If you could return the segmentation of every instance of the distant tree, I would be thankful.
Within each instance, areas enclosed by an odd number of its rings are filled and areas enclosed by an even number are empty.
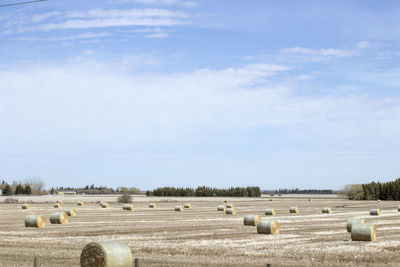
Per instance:
[[[130,194],[127,192],[122,195],[118,197],[118,202],[121,203],[130,203],[132,202],[132,198]]]
[[[347,185],[343,188],[342,193],[343,194],[350,200],[360,200],[364,199],[364,195],[363,186],[359,184],[349,184],[351,185]]]
[[[15,191],[15,194],[18,195],[25,194],[25,191],[23,186],[21,185],[23,184],[17,184]]]
[[[29,184],[26,184],[24,188],[24,194],[29,195],[33,194],[32,193],[32,190]]]
[[[2,195],[7,196],[12,195],[12,193],[13,193],[10,185],[6,183],[4,185],[4,189],[2,191]]]

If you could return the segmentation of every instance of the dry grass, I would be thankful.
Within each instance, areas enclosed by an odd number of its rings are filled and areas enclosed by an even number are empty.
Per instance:
[[[280,233],[276,235],[257,235],[256,227],[243,226],[243,217],[247,214],[263,215],[270,204],[269,197],[257,199],[234,198],[237,215],[227,215],[216,210],[216,206],[223,202],[224,198],[184,198],[196,208],[186,210],[178,215],[170,210],[183,201],[182,198],[159,198],[133,197],[136,209],[134,213],[123,211],[121,204],[115,203],[115,196],[96,198],[91,196],[64,198],[65,206],[69,203],[75,206],[78,200],[84,199],[86,206],[77,208],[77,216],[69,218],[69,223],[63,226],[50,224],[41,229],[24,227],[24,217],[29,214],[41,214],[48,218],[55,209],[50,206],[55,200],[48,200],[46,195],[44,203],[32,205],[30,210],[22,210],[20,204],[0,204],[0,266],[32,266],[33,256],[38,256],[42,266],[78,266],[82,249],[88,242],[105,240],[122,242],[130,246],[134,258],[141,258],[144,266],[265,266],[266,262],[279,266],[397,266],[400,261],[400,234],[398,202],[390,201],[348,201],[335,198],[325,199],[314,197],[312,202],[307,201],[309,197],[300,198],[276,197],[273,202],[276,213],[274,217],[280,224]],[[351,241],[351,236],[346,230],[346,223],[348,218],[367,218],[367,222],[376,225],[376,242],[367,242]],[[108,210],[101,209],[95,201],[109,201],[110,206]],[[331,215],[321,214],[321,207],[332,207],[335,212]],[[381,216],[369,216],[370,208],[381,208]],[[301,214],[289,214],[288,208],[295,205],[301,210]],[[158,209],[148,209],[148,202],[157,203]],[[39,196],[33,201],[40,202]]]

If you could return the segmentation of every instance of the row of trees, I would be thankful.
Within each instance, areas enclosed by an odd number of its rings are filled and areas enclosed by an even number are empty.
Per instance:
[[[269,190],[263,190],[262,193],[265,194],[332,194],[336,193],[332,190],[330,189],[302,189],[296,188],[294,189],[287,189]]]
[[[8,196],[11,195],[40,195],[44,193],[46,193],[44,189],[44,184],[42,180],[37,178],[33,178],[33,179],[26,180],[25,182],[20,182],[14,181],[10,184],[3,180],[1,184],[0,183],[0,188],[2,195]]]
[[[378,200],[376,199],[385,200],[400,200],[400,177],[394,181],[386,182],[380,183],[382,182],[374,182],[363,184],[353,184],[345,186],[342,192],[348,199],[353,200]]]
[[[200,186],[195,189],[191,188],[183,188],[167,187],[157,188],[152,191],[147,191],[146,194],[148,196],[185,196],[187,197],[194,196],[213,197],[211,196],[226,197],[261,197],[261,191],[259,187],[232,187],[227,189],[223,189],[213,188],[204,186]]]
[[[119,187],[116,189],[110,187],[104,186],[95,186],[93,183],[92,185],[88,185],[84,187],[55,187],[57,188],[52,187],[50,190],[50,194],[55,194],[60,191],[73,191],[77,193],[78,194],[118,194],[123,193],[134,194],[138,194],[141,192],[139,188],[133,187]]]

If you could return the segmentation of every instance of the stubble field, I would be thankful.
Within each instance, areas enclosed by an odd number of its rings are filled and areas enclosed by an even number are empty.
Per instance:
[[[265,266],[267,262],[275,266],[398,266],[400,261],[400,214],[397,210],[398,202],[392,201],[352,201],[336,198],[315,198],[311,201],[305,195],[294,197],[274,197],[272,202],[269,197],[257,198],[229,198],[230,202],[236,205],[237,215],[227,215],[215,208],[223,203],[224,198],[159,198],[137,197],[132,198],[135,211],[122,211],[122,204],[116,203],[116,196],[96,196],[56,197],[52,196],[23,198],[19,201],[30,200],[43,203],[32,204],[30,210],[21,210],[21,204],[0,204],[0,266],[32,266],[34,256],[38,256],[42,266],[79,266],[80,253],[85,244],[94,241],[120,241],[130,246],[134,258],[140,258],[143,266]],[[24,217],[29,214],[39,214],[47,217],[56,210],[52,205],[56,199],[64,199],[64,208],[75,208],[78,216],[69,218],[69,223],[65,225],[51,225],[48,220],[44,229],[24,228]],[[264,217],[265,208],[275,208],[277,213],[274,218],[280,222],[281,230],[279,235],[258,235],[255,227],[243,225],[243,217],[247,214],[257,214]],[[355,217],[362,218],[377,225],[377,242],[352,242],[346,230],[346,219]],[[192,208],[180,212],[173,211],[176,204],[192,203]],[[369,216],[370,208],[380,208],[383,213],[379,216]],[[111,207],[103,210],[96,201],[109,201]],[[298,206],[301,214],[289,214],[290,206]],[[322,207],[332,207],[332,214],[321,214]],[[148,207],[148,202],[155,202],[158,208],[152,209]],[[75,206],[78,200],[86,201],[84,207]]]

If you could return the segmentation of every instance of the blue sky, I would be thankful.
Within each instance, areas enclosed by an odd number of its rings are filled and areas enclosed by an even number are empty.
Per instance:
[[[222,187],[256,185],[264,189],[283,188],[341,188],[344,184],[368,182],[372,179],[386,181],[399,177],[400,147],[400,16],[400,3],[396,1],[238,1],[147,0],[68,1],[50,0],[34,4],[0,8],[0,177],[10,180],[21,180],[31,177],[41,177],[48,186],[82,186],[88,184],[115,186],[136,186],[144,190],[160,186],[190,186],[205,185]]]

